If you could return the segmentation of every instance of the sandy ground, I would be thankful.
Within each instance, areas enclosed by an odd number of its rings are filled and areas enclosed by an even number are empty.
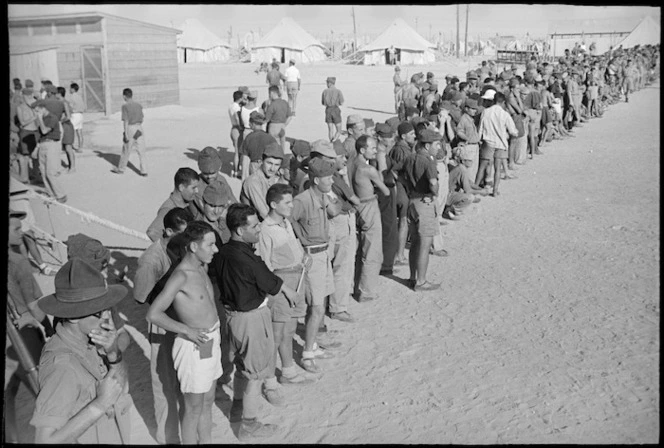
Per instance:
[[[614,104],[602,119],[594,119],[576,132],[576,137],[544,146],[544,154],[519,169],[518,180],[502,182],[500,199],[485,198],[458,221],[442,227],[449,258],[431,258],[428,276],[443,285],[440,291],[416,294],[406,287],[407,267],[397,268],[395,276],[381,282],[379,300],[363,304],[351,303],[350,312],[359,319],[355,325],[329,321],[330,334],[343,344],[335,359],[320,361],[326,372],[317,384],[287,389],[288,405],[278,409],[263,401],[259,418],[283,426],[283,432],[265,443],[657,443],[659,439],[659,326],[660,322],[659,281],[660,120],[659,83],[633,95],[629,103]],[[258,89],[261,101],[266,97],[264,74],[254,75],[252,64],[181,68],[181,105],[145,110],[150,177],[142,178],[130,170],[122,177],[109,172],[119,158],[121,125],[118,115],[85,123],[86,150],[78,159],[78,173],[62,176],[72,206],[143,232],[172,188],[172,175],[180,165],[196,168],[195,153],[206,145],[230,147],[227,109],[233,89],[242,84]],[[391,67],[324,65],[301,68],[304,85],[288,135],[311,140],[327,136],[320,99],[326,76],[334,76],[347,101],[342,114],[358,113],[381,122],[392,115]],[[119,306],[134,341],[125,357],[130,365],[130,392],[134,401],[132,443],[155,444],[144,307],[128,299]],[[52,207],[50,217],[37,201],[33,206],[42,227],[64,240],[71,234],[83,231],[110,246],[120,267],[128,265],[131,276],[146,241],[82,222],[77,216]],[[230,390],[218,390],[213,414],[215,443],[237,443],[237,427],[229,425]],[[20,390],[21,441],[30,442],[35,432],[27,423],[34,407],[24,388]],[[447,71],[461,76],[472,64],[447,62],[424,68],[442,78]],[[53,292],[52,278],[38,276],[45,293]]]

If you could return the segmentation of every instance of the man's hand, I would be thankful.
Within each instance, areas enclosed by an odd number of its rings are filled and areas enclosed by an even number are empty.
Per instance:
[[[108,410],[112,405],[116,403],[123,390],[122,378],[118,379],[115,375],[109,373],[98,383],[96,388],[97,392],[97,396],[93,402],[101,407],[104,412]]]
[[[117,331],[109,312],[105,312],[108,314],[108,318],[104,318],[100,326],[102,329],[93,329],[88,335],[93,343],[97,346],[103,348],[106,354],[114,353],[118,351],[117,344]]]
[[[129,141],[126,136],[126,133],[123,132],[123,143],[128,143]]]
[[[310,254],[305,253],[302,260],[302,264],[303,264],[306,271],[309,271],[311,268],[313,263],[313,259]]]
[[[289,303],[291,308],[294,308],[297,300],[299,299],[299,293],[295,290],[291,288],[284,285],[282,285],[282,291],[284,294]]]
[[[209,340],[206,334],[207,330],[205,329],[188,327],[188,328],[184,335],[191,341],[195,343],[199,346],[203,345],[203,344]]]

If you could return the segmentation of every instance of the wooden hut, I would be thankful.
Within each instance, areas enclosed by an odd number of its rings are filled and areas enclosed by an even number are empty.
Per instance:
[[[102,111],[109,115],[120,110],[123,103],[122,92],[123,88],[132,88],[135,100],[147,107],[153,107],[179,103],[179,87],[176,37],[180,30],[98,12],[8,18],[11,78],[32,79],[36,86],[51,73],[57,73],[59,85],[66,87],[73,82],[79,84],[88,111]]]

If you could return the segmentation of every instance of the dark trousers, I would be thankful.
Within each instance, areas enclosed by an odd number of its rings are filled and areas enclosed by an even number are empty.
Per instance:
[[[382,234],[383,262],[382,261],[381,271],[392,271],[398,248],[398,236],[396,192],[396,186],[388,187],[390,190],[390,196],[385,196],[379,191],[377,192],[379,208],[381,216]]]

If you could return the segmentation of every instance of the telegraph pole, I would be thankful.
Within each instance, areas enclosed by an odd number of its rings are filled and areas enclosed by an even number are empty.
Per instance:
[[[464,43],[465,41],[464,50],[464,57],[467,57],[468,39],[468,26],[469,8],[469,4],[467,4],[466,7],[466,17],[465,32],[465,36]]]
[[[356,22],[354,8],[353,6],[352,8],[353,25],[354,31],[354,52],[358,51],[357,50],[357,41]]]
[[[459,9],[460,5],[458,3],[456,6],[456,57],[458,60],[459,56],[459,48],[460,44],[459,33]]]

